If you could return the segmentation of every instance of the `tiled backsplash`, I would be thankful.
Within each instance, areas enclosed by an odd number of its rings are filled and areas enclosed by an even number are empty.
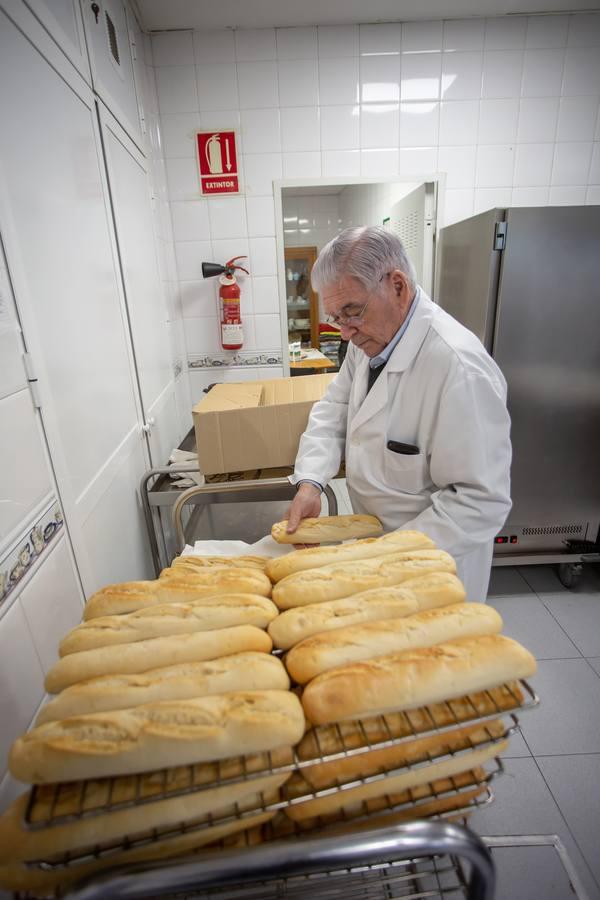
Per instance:
[[[352,26],[154,34],[152,41],[167,180],[166,196],[171,204],[179,291],[188,360],[219,350],[215,285],[201,281],[200,264],[204,258],[220,261],[237,254],[248,254],[251,277],[243,282],[244,350],[262,352],[280,351],[272,180],[285,177],[418,175],[445,171],[447,178],[442,225],[495,205],[600,204],[600,13]],[[239,128],[243,192],[238,197],[200,199],[195,162],[194,131],[199,128]]]

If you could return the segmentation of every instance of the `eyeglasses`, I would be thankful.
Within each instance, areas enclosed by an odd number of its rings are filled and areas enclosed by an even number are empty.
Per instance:
[[[352,326],[359,327],[363,322],[367,308],[376,291],[372,291],[366,302],[362,308],[356,312],[352,311],[354,305],[350,304],[343,307],[339,314],[333,315],[326,315],[325,319],[328,324],[333,324],[347,326]],[[389,273],[384,273],[379,280],[380,283]]]
[[[334,315],[328,315],[325,317],[327,324],[334,324],[346,326],[358,326],[363,323],[365,311],[366,311],[373,295],[371,295],[363,307],[356,313],[352,313],[349,311],[353,308],[349,306],[343,308],[340,314]]]

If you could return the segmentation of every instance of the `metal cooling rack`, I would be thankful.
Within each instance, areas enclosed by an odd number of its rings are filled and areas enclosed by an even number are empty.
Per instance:
[[[539,703],[539,698],[527,682],[521,681],[476,694],[391,716],[379,716],[353,722],[350,734],[345,730],[351,723],[315,727],[311,732],[319,751],[308,758],[300,758],[297,748],[289,751],[272,751],[213,763],[176,767],[179,783],[174,787],[168,783],[174,770],[165,769],[158,772],[32,787],[23,818],[24,828],[39,829],[208,789],[248,781],[265,776],[290,773],[318,764],[328,763],[369,752],[390,748],[415,739],[444,734],[460,726],[481,725],[499,717],[509,716],[512,722],[505,735],[511,734],[519,723],[513,712],[531,709]],[[332,740],[344,749],[333,753],[321,753],[321,745]],[[89,802],[93,787],[95,792],[104,792],[105,802]],[[339,788],[295,798],[294,802],[327,794]],[[373,728],[386,739],[373,741],[368,738]],[[354,742],[358,731],[359,746],[348,746],[350,736]],[[213,773],[210,780],[206,779],[207,766]],[[114,796],[120,793],[126,797],[117,801]],[[232,769],[240,774],[226,775]],[[198,773],[205,773],[199,783]],[[482,705],[489,711],[481,714]],[[431,756],[423,764],[430,764]],[[355,781],[346,787],[358,785]]]
[[[91,846],[87,846],[46,858],[30,860],[25,863],[27,868],[39,868],[51,871],[106,858],[186,834],[196,833],[200,836],[209,828],[226,825],[250,819],[260,814],[281,812],[293,805],[335,793],[339,793],[386,778],[390,773],[382,772],[376,776],[368,776],[336,787],[312,792],[309,787],[305,794],[291,799],[285,797],[285,786],[280,789],[285,798],[268,803],[263,792],[259,792],[260,802],[250,809],[241,809],[238,803],[232,804],[227,814],[215,816],[208,814],[195,821],[189,821],[166,827],[153,829]],[[418,807],[429,801],[465,794],[474,788],[487,786],[504,768],[499,758],[494,758],[495,767],[491,772],[479,767],[485,776],[481,780],[473,770],[471,782],[461,786],[453,775],[435,781],[450,782],[452,788],[437,790],[435,782],[427,784],[428,793],[420,799],[411,793],[408,800],[398,803],[388,795],[383,795],[383,808],[370,811],[365,801],[357,817],[340,814],[340,822],[365,823],[387,813],[401,813],[413,808],[418,818]],[[411,764],[393,772],[425,769],[433,763],[462,757],[476,749],[492,747],[504,740],[503,736],[436,757],[430,756],[415,764]],[[461,807],[448,811],[448,815],[459,816],[490,802],[493,797],[490,791],[485,801],[477,798]],[[317,815],[311,819],[312,830],[318,830],[332,823]],[[303,830],[301,825],[286,819],[288,825],[287,836],[302,834]],[[279,835],[271,831],[266,837],[273,839]]]

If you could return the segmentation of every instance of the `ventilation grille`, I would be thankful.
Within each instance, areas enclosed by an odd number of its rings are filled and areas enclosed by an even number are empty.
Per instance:
[[[111,54],[116,64],[120,66],[120,60],[116,29],[112,19],[107,11],[105,11],[106,23]]]
[[[400,220],[391,223],[391,229],[403,243],[405,248],[409,252],[418,248],[421,231],[420,227],[421,223],[421,217],[418,211],[414,210]]]
[[[582,525],[570,524],[572,525],[562,525],[535,527],[524,527],[522,531],[522,535],[547,535],[570,534],[577,534],[581,533],[583,529]]]

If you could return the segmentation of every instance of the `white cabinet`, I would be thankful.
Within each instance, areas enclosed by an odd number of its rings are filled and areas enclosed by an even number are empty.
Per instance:
[[[155,420],[165,412],[164,406],[157,402],[173,379],[173,374],[167,326],[167,313],[159,271],[152,222],[151,190],[144,158],[110,115],[102,111],[101,122],[126,297],[145,421],[150,424],[150,435],[163,424]],[[153,465],[163,465],[167,460],[155,455]]]
[[[80,0],[89,54],[94,89],[99,96],[134,141],[143,149],[143,141],[139,118],[127,14],[122,0]]]
[[[47,30],[82,75],[90,82],[90,71],[83,30],[82,18],[78,0],[25,0],[27,5]]]
[[[36,366],[42,410],[50,450],[84,585],[94,580],[94,547],[85,545],[83,522],[89,524],[104,493],[110,488],[137,440],[140,475],[149,464],[140,430],[141,414],[111,222],[111,215],[93,98],[88,86],[56,57],[51,66],[4,14],[0,13],[0,180],[0,225],[25,337]],[[134,486],[121,503],[138,510]],[[105,535],[109,545],[120,542],[117,528]]]

